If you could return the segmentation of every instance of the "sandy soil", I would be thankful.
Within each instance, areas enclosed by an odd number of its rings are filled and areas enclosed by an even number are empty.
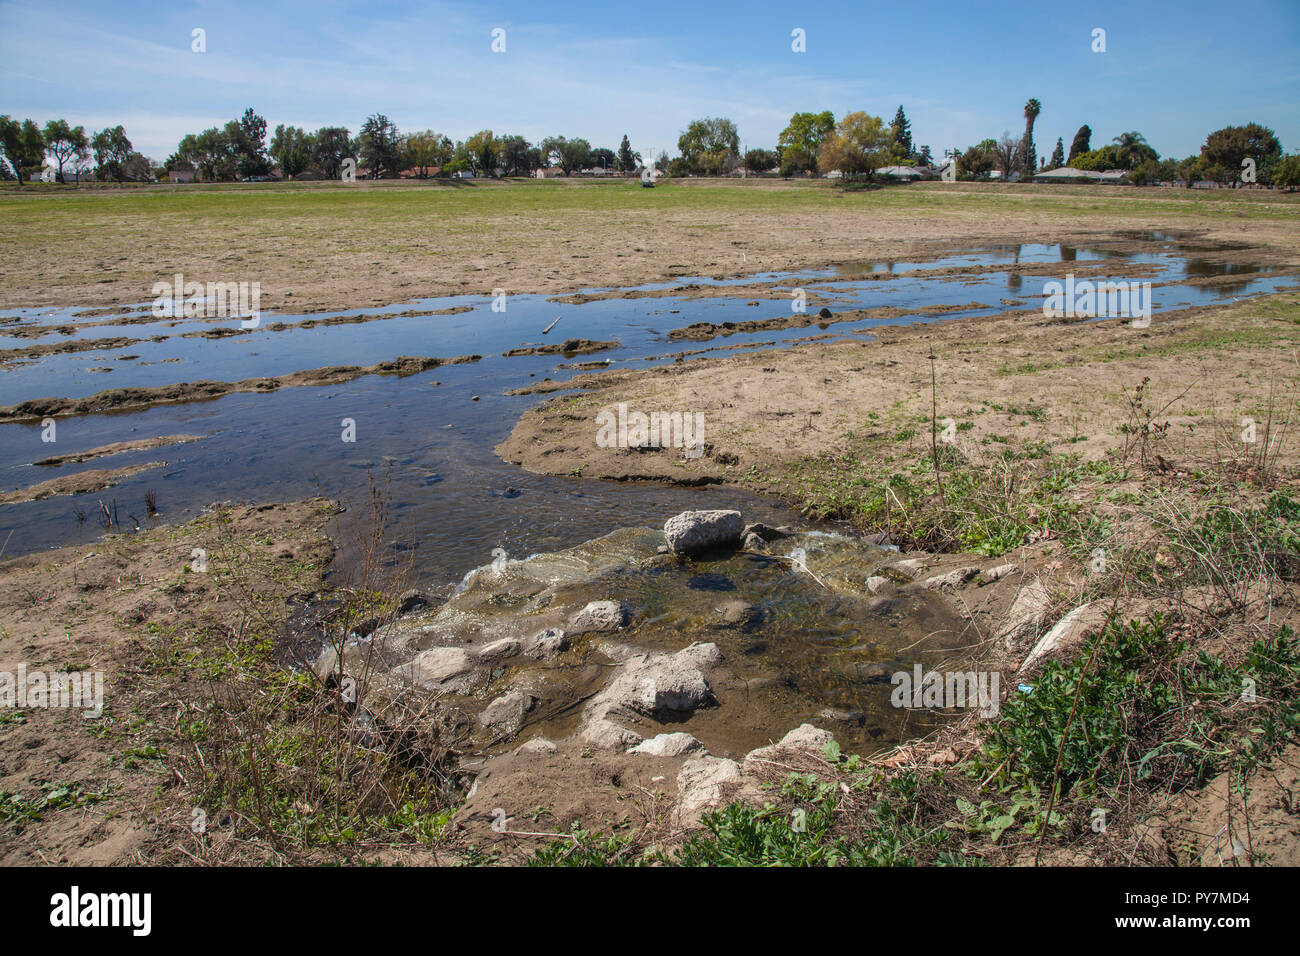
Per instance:
[[[869,445],[878,462],[890,453],[918,457],[928,452],[931,397],[930,355],[934,355],[938,420],[953,419],[957,447],[974,453],[1011,434],[1017,443],[1042,441],[1090,460],[1123,443],[1117,431],[1131,416],[1126,392],[1150,377],[1148,391],[1160,406],[1170,401],[1172,457],[1207,455],[1217,449],[1240,454],[1238,420],[1249,415],[1263,422],[1270,392],[1296,380],[1300,330],[1293,320],[1300,295],[1288,293],[1223,309],[1195,308],[1155,316],[1149,329],[1133,329],[1127,320],[1088,322],[1044,318],[1040,312],[1011,312],[991,317],[873,330],[874,341],[848,336],[782,351],[693,360],[643,371],[614,370],[576,377],[577,394],[555,397],[526,412],[497,453],[533,472],[619,479],[660,479],[690,483],[727,482],[763,491],[792,494],[794,471],[802,461]],[[634,450],[598,446],[596,415],[623,402],[632,410],[704,414],[705,456],[690,461],[680,449]],[[1286,466],[1296,464],[1295,449],[1286,449]]]

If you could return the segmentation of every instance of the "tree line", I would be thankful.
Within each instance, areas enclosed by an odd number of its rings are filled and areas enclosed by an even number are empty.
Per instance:
[[[238,119],[183,137],[172,155],[157,165],[135,150],[121,125],[90,134],[60,118],[44,125],[0,115],[0,177],[24,182],[50,164],[59,183],[85,176],[120,182],[161,179],[175,169],[193,168],[197,180],[213,182],[268,178],[276,171],[285,178],[339,178],[349,160],[356,162],[358,175],[376,179],[393,178],[407,171],[422,179],[433,175],[528,176],[538,169],[557,169],[565,175],[593,167],[628,174],[646,164],[624,134],[617,150],[593,147],[587,139],[549,136],[534,144],[521,135],[498,135],[488,128],[460,141],[430,129],[404,133],[383,113],[368,115],[355,136],[346,127],[325,127],[312,131],[280,123],[268,138],[266,120],[250,107]],[[1211,132],[1199,153],[1182,160],[1162,159],[1141,133],[1129,130],[1094,150],[1089,125],[1080,126],[1067,153],[1059,137],[1049,158],[1037,154],[1033,130],[1043,105],[1032,97],[1024,104],[1024,132],[944,151],[960,179],[988,178],[995,169],[1006,179],[1065,167],[1093,171],[1120,170],[1134,183],[1211,180],[1225,184],[1242,180],[1245,159],[1254,164],[1249,181],[1285,187],[1300,186],[1300,156],[1286,156],[1274,131],[1255,122]],[[721,176],[742,170],[760,175],[774,171],[785,177],[837,174],[849,179],[871,179],[886,166],[934,167],[937,163],[928,145],[914,146],[910,123],[901,104],[890,122],[857,110],[837,120],[831,111],[794,113],[773,147],[742,150],[737,124],[724,117],[694,119],[678,138],[676,158],[662,152],[649,163],[668,175]]]
[[[1272,129],[1253,122],[1242,126],[1228,126],[1210,133],[1198,153],[1183,159],[1162,158],[1139,131],[1124,131],[1109,143],[1093,149],[1091,127],[1086,124],[1077,130],[1067,155],[1062,138],[1058,138],[1050,157],[1036,156],[1032,130],[1042,107],[1038,99],[1030,99],[1025,106],[1026,131],[1017,139],[1006,133],[999,139],[986,139],[965,150],[949,150],[947,155],[954,159],[961,179],[987,178],[994,169],[1007,179],[1015,172],[1031,179],[1036,173],[1064,168],[1100,172],[1122,170],[1127,180],[1139,185],[1181,180],[1190,187],[1200,180],[1226,184],[1245,182],[1290,189],[1300,185],[1300,155],[1284,155],[1280,141]]]
[[[91,172],[90,161],[93,155],[95,178],[119,181],[152,178],[152,165],[146,157],[135,151],[122,125],[106,128],[88,136],[83,126],[72,126],[65,120],[51,120],[42,127],[30,119],[19,121],[5,114],[0,117],[0,179],[17,180],[19,184],[37,174],[46,166],[47,156],[54,160],[57,182],[66,182],[69,174],[79,183],[83,175]]]

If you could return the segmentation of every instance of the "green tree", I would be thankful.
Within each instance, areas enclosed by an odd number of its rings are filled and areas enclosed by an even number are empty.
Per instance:
[[[20,122],[4,114],[0,119],[0,148],[7,164],[11,168],[18,183],[21,187],[25,175],[30,169],[39,167],[44,157],[44,143],[40,129],[31,119]]]
[[[122,125],[113,128],[101,130],[91,139],[91,146],[94,152],[97,168],[96,175],[100,178],[111,178],[119,182],[123,181],[125,174],[125,168],[134,151]]]
[[[263,176],[269,173],[271,165],[266,150],[266,121],[250,107],[244,113],[241,118],[227,123],[224,132],[234,156],[237,175],[241,177]]]
[[[618,150],[617,159],[617,169],[621,172],[627,173],[635,171],[641,165],[641,156],[639,152],[634,152],[631,148],[628,136],[624,134]]]
[[[338,179],[341,175],[343,160],[354,157],[350,132],[347,128],[333,127],[322,127],[314,135],[312,162],[322,175],[329,179]]]
[[[1091,132],[1091,128],[1086,124],[1081,126],[1074,136],[1067,160],[1066,165],[1073,166],[1073,161],[1077,156],[1087,153],[1091,150],[1090,144]]]
[[[900,103],[891,126],[893,145],[891,158],[896,162],[904,162],[912,159],[913,151],[911,129],[910,123],[907,119],[902,105]]]
[[[1273,185],[1278,188],[1291,190],[1300,187],[1300,154],[1293,154],[1280,158],[1274,171],[1273,180]]]
[[[1116,155],[1117,168],[1126,169],[1133,169],[1142,164],[1148,162],[1154,163],[1158,158],[1157,152],[1148,144],[1143,135],[1135,131],[1123,133],[1116,137],[1112,141],[1116,148]]]
[[[414,168],[419,178],[427,178],[433,168],[445,167],[451,160],[454,152],[454,146],[449,137],[430,129],[406,135],[404,142],[405,155],[403,165],[408,168]]]
[[[71,127],[66,120],[60,119],[47,122],[42,133],[45,149],[55,157],[57,164],[57,182],[62,183],[66,182],[64,174],[65,163],[75,159],[80,155],[84,155],[88,149],[89,141],[83,126]]]
[[[782,176],[790,176],[800,173],[817,174],[817,159],[823,142],[833,133],[836,124],[832,111],[825,111],[821,113],[796,112],[778,138],[778,148]]]
[[[541,165],[540,151],[529,143],[523,136],[517,135],[504,136],[498,140],[499,160],[503,175],[508,176],[530,176],[533,170]]]
[[[739,140],[737,128],[731,120],[719,117],[694,120],[679,137],[678,146],[685,167],[692,173],[712,175],[719,175],[728,171],[731,164],[739,159]]]
[[[1035,98],[1029,98],[1024,107],[1024,114],[1026,122],[1025,131],[1019,146],[1021,166],[1027,177],[1032,177],[1036,171],[1037,163],[1037,154],[1033,136],[1033,128],[1037,118],[1041,112],[1041,102]]]
[[[885,126],[881,118],[859,111],[847,114],[823,142],[817,158],[817,168],[824,171],[839,170],[847,180],[863,176],[870,181],[876,169],[888,163],[891,145],[894,141],[891,130]]]
[[[210,128],[195,135],[187,135],[178,146],[176,156],[194,164],[198,180],[211,182],[233,180],[237,172],[237,158],[228,131],[229,123],[226,128]]]
[[[1300,153],[1295,153],[1295,155],[1285,156],[1278,160],[1278,165],[1273,171],[1273,185],[1279,189],[1290,190],[1300,188]]]
[[[1065,165],[1065,155],[1063,145],[1063,139],[1058,136],[1058,140],[1049,160],[1047,169],[1056,169]]]
[[[482,130],[470,137],[465,143],[465,149],[472,158],[472,167],[479,174],[490,176],[496,176],[499,159],[499,147],[498,142],[492,130]]]
[[[311,166],[314,143],[312,135],[299,128],[280,124],[275,129],[268,151],[270,156],[279,166],[282,173],[286,179],[292,179]]]
[[[369,170],[372,179],[389,178],[396,176],[399,171],[401,155],[401,143],[397,127],[384,114],[373,114],[364,121],[359,134],[359,163]]]
[[[1177,177],[1184,180],[1187,188],[1192,188],[1196,182],[1203,178],[1203,160],[1199,155],[1189,157],[1179,162],[1177,166]]]
[[[1281,157],[1281,144],[1272,130],[1257,123],[1251,123],[1240,127],[1229,126],[1211,133],[1202,147],[1201,156],[1204,163],[1206,176],[1221,183],[1232,182],[1240,178],[1243,168],[1243,160],[1249,158],[1255,160],[1257,180],[1263,183],[1269,183],[1274,167]]]
[[[1076,169],[1101,172],[1121,168],[1120,163],[1119,148],[1114,145],[1108,145],[1095,150],[1078,155],[1069,162],[1068,166]]]
[[[964,176],[970,178],[983,177],[993,170],[996,160],[997,141],[992,139],[986,139],[962,152],[958,158],[958,171]]]
[[[604,147],[593,149],[591,155],[591,166],[594,168],[611,169],[615,169],[617,165],[617,155],[611,150]]]
[[[565,176],[567,176],[589,164],[592,148],[587,140],[580,138],[570,140],[562,136],[544,138],[540,146],[541,153],[549,165],[560,166]]]
[[[759,148],[746,150],[743,160],[743,165],[751,172],[761,174],[777,167],[779,159],[775,151]]]

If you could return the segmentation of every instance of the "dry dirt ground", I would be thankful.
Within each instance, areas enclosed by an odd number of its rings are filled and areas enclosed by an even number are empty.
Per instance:
[[[108,537],[92,545],[61,549],[0,562],[0,672],[14,674],[21,663],[29,671],[102,671],[104,718],[87,720],[79,710],[41,707],[0,711],[0,865],[47,864],[109,865],[146,862],[163,848],[184,847],[190,821],[184,802],[162,794],[176,783],[138,717],[151,697],[143,672],[157,652],[156,638],[173,627],[195,632],[207,626],[236,627],[247,608],[218,598],[218,579],[236,563],[255,572],[250,585],[283,596],[318,590],[334,549],[321,532],[332,510],[326,501],[251,507],[216,513],[185,524]],[[208,572],[189,573],[195,548],[208,552]],[[230,550],[232,536],[242,544]]]

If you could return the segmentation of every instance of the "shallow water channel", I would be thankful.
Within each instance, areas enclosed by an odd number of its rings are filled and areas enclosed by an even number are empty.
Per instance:
[[[14,349],[84,337],[125,336],[139,341],[120,348],[44,355],[0,367],[0,405],[43,396],[85,396],[107,388],[153,386],[204,379],[228,381],[333,365],[367,365],[405,355],[450,357],[477,353],[483,359],[402,378],[370,375],[341,385],[298,387],[146,409],[59,419],[57,449],[42,442],[39,424],[0,424],[0,471],[6,489],[31,485],[67,470],[166,460],[165,467],[144,472],[98,494],[0,506],[0,537],[9,555],[93,539],[102,532],[93,519],[77,520],[75,506],[95,513],[98,501],[117,501],[121,513],[143,516],[145,491],[155,490],[162,521],[182,520],[214,501],[273,501],[323,494],[361,505],[368,471],[389,484],[393,524],[424,582],[450,584],[503,548],[512,557],[574,545],[625,526],[660,526],[665,518],[688,508],[736,507],[749,519],[787,525],[795,517],[781,505],[744,492],[714,488],[691,489],[531,475],[500,461],[492,451],[536,396],[507,396],[511,389],[579,374],[564,363],[608,359],[611,367],[638,368],[668,361],[683,350],[723,356],[740,349],[788,346],[824,332],[849,333],[884,324],[934,321],[1041,306],[1043,283],[1081,267],[1142,266],[1158,312],[1268,292],[1295,279],[1262,267],[1217,261],[1208,253],[1181,250],[1169,237],[1153,233],[1128,251],[1043,244],[991,246],[923,261],[854,263],[837,269],[760,274],[735,280],[689,279],[616,292],[616,296],[571,305],[536,295],[510,295],[505,312],[493,311],[492,295],[442,297],[333,315],[389,314],[469,307],[458,314],[404,316],[352,324],[292,327],[330,314],[263,313],[259,329],[218,338],[182,337],[184,332],[214,329],[211,321],[151,318],[139,324],[95,325],[118,317],[77,315],[78,309],[11,311],[0,316],[0,349]],[[699,322],[719,323],[788,316],[792,288],[807,289],[810,314],[826,302],[833,313],[856,308],[962,306],[941,315],[838,322],[681,343],[668,332]],[[203,440],[50,469],[30,464],[40,458],[127,440],[179,433],[202,434]],[[595,354],[502,356],[505,350],[572,339],[617,340],[619,347]],[[699,296],[701,287],[759,284],[778,287],[776,296]],[[1230,284],[1184,285],[1189,279],[1234,275]],[[49,334],[18,337],[10,329],[49,325]],[[356,442],[341,441],[343,418],[356,421]],[[1020,275],[1018,268],[1055,263],[1046,274]],[[681,294],[628,297],[668,289]],[[935,270],[980,269],[939,276]]]

